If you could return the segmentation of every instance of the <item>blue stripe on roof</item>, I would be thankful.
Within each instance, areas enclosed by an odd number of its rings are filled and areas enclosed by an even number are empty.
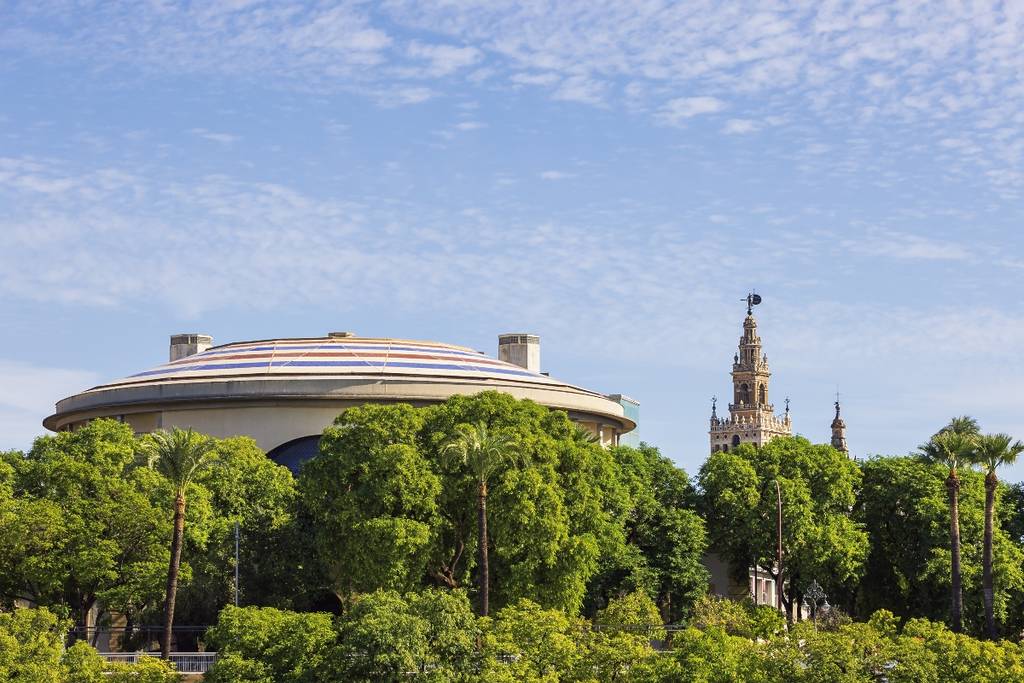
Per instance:
[[[422,346],[392,345],[381,344],[377,345],[332,343],[326,343],[318,345],[247,346],[202,352],[196,356],[207,357],[221,355],[265,351],[314,350],[362,350],[397,351],[411,351],[463,356],[474,358],[486,355],[478,352]]]
[[[407,368],[469,371],[537,377],[537,375],[528,371],[490,366],[482,366],[469,364],[463,365],[444,363],[418,363],[410,362],[358,360],[349,361],[309,360],[294,360],[290,361],[273,361],[203,364],[194,364],[163,368],[135,374],[129,377],[141,377],[193,371],[222,370],[245,368],[293,367],[377,367],[384,369],[390,366]]]

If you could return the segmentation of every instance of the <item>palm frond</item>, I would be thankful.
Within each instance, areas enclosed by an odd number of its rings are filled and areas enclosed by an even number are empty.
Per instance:
[[[149,465],[168,479],[172,483],[177,494],[183,494],[196,475],[210,462],[217,444],[213,438],[196,432],[190,428],[185,430],[176,427],[169,431],[159,430],[150,434],[145,442],[144,449]]]
[[[495,470],[515,459],[517,446],[516,441],[506,434],[491,430],[483,421],[475,424],[462,424],[457,427],[457,433],[440,448],[441,454],[452,464],[467,467],[478,481],[486,482]]]
[[[994,473],[997,468],[1004,465],[1012,465],[1024,450],[1024,445],[1019,441],[1014,441],[1010,435],[1003,433],[979,436],[976,440],[973,453],[973,459],[975,463],[981,466],[989,473]]]
[[[938,432],[928,443],[920,447],[922,454],[927,460],[945,465],[952,471],[956,471],[961,464],[970,464],[973,459],[973,450],[978,437],[955,431],[950,430]]]

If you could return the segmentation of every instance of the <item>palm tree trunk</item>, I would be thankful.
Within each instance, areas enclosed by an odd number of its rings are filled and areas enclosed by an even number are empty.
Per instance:
[[[994,618],[993,561],[993,521],[995,502],[995,493],[998,482],[994,469],[987,474],[985,482],[986,493],[984,533],[983,568],[983,592],[987,633],[990,639],[995,640],[997,636]]]
[[[487,497],[487,481],[480,481],[478,491],[478,551],[480,606],[480,616],[488,616],[489,610],[489,571],[486,505]]]
[[[168,659],[171,647],[173,622],[183,537],[185,518],[185,496],[180,492],[176,498],[175,504],[174,523],[171,550],[171,555],[166,588],[166,597],[164,607],[165,617],[161,652],[164,659]]]
[[[958,633],[962,631],[962,591],[961,564],[961,548],[959,522],[958,497],[960,482],[955,470],[951,470],[946,482],[949,497],[950,513],[951,570],[951,612],[952,630]]]

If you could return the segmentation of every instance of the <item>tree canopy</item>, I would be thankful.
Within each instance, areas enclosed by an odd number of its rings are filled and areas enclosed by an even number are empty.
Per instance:
[[[869,551],[868,536],[851,517],[861,478],[857,465],[844,454],[827,445],[815,445],[801,437],[775,438],[759,448],[746,443],[730,452],[713,452],[700,470],[699,479],[712,549],[725,557],[745,584],[749,566],[756,564],[775,573],[777,482],[781,493],[783,524],[783,553],[782,581],[789,587],[783,596],[786,607],[799,601],[804,588],[815,578],[838,600],[852,595]]]
[[[862,463],[863,481],[855,516],[869,534],[870,548],[863,580],[857,596],[857,613],[865,615],[884,607],[904,619],[919,617],[941,620],[947,617],[949,606],[950,558],[946,480],[949,467],[908,456],[871,458]],[[961,563],[964,591],[964,622],[968,631],[978,632],[982,625],[983,607],[981,589],[985,491],[983,474],[962,468],[959,473],[959,513],[962,555]],[[994,531],[995,613],[1001,621],[1013,616],[1009,609],[1024,588],[1024,553],[1020,544],[997,525]],[[997,490],[997,496],[1006,495],[1006,486]]]
[[[492,600],[498,609],[526,597],[547,608],[577,612],[586,598],[590,610],[600,608],[609,597],[640,587],[669,606],[668,613],[680,615],[697,595],[706,579],[699,561],[704,549],[703,523],[691,509],[692,491],[687,476],[654,450],[606,449],[584,437],[565,414],[494,391],[471,396],[456,396],[436,406],[418,409],[407,405],[368,405],[346,410],[324,434],[319,454],[303,467],[299,480],[299,504],[315,539],[315,557],[323,582],[344,604],[357,594],[382,589],[404,592],[423,586],[473,590],[478,555],[478,510],[480,474],[470,458],[451,458],[451,444],[469,429],[483,429],[513,446],[514,454],[488,462],[488,534]]]

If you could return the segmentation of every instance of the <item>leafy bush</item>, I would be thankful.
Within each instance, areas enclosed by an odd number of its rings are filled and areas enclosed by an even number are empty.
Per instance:
[[[30,683],[170,683],[179,680],[172,666],[163,660],[148,658],[137,664],[111,664],[102,659],[95,649],[81,641],[66,649],[64,641],[70,624],[44,608],[34,609],[17,609],[10,613],[0,613],[0,681],[24,681]]]
[[[729,635],[753,639],[768,639],[784,631],[786,624],[782,615],[774,608],[764,605],[755,605],[749,600],[737,601],[707,594],[695,603],[690,624],[700,630],[718,629]]]
[[[319,680],[317,673],[322,664],[327,647],[335,641],[336,633],[331,615],[322,613],[298,613],[269,608],[246,607],[238,608],[231,606],[221,611],[217,625],[207,633],[207,643],[222,655],[205,679],[214,683],[269,680],[278,683],[315,683]]]

